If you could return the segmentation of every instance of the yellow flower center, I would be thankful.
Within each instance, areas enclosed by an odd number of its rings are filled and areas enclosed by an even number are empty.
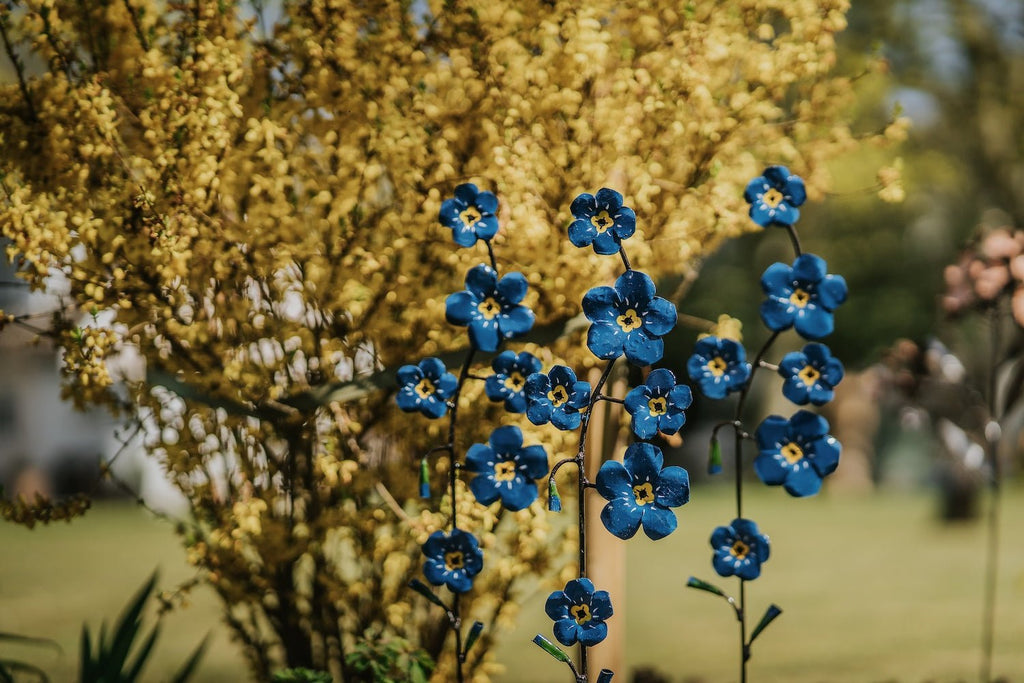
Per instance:
[[[499,304],[491,297],[488,297],[478,305],[478,309],[488,321],[499,314],[501,309]]]
[[[460,212],[459,217],[467,227],[471,226],[481,219],[482,216],[475,206],[470,206]]]
[[[790,442],[785,445],[780,451],[783,456],[790,464],[794,464],[801,460],[804,456],[802,449],[797,444]]]
[[[446,552],[444,557],[446,569],[450,571],[463,568],[464,566],[464,556],[462,551],[455,550],[455,551]]]
[[[590,219],[593,226],[597,229],[598,233],[602,234],[614,225],[614,221],[610,216],[607,211],[603,210],[601,212]]]
[[[716,357],[708,362],[707,367],[713,376],[718,377],[722,376],[725,372],[727,368],[727,364],[725,360],[720,357]]]
[[[790,297],[790,302],[801,308],[805,307],[810,302],[810,295],[804,290],[798,288],[793,291]]]
[[[427,399],[435,393],[436,389],[434,384],[429,379],[424,377],[419,382],[416,386],[415,389],[416,394],[422,399]]]
[[[592,617],[589,605],[585,604],[575,605],[570,607],[570,614],[575,620],[578,625],[582,625],[592,620]]]
[[[775,208],[784,200],[784,195],[775,188],[771,188],[763,194],[762,199],[770,208]]]
[[[635,499],[637,505],[645,505],[649,503],[654,502],[655,498],[653,492],[653,488],[651,482],[646,482],[633,487],[633,491]]]
[[[525,382],[525,378],[517,371],[514,371],[509,374],[504,383],[505,387],[513,391],[517,391],[521,390]]]
[[[742,560],[750,553],[750,547],[742,541],[737,539],[730,550],[731,554],[738,559]]]
[[[666,414],[667,410],[667,400],[663,397],[656,397],[649,400],[648,405],[651,415],[658,416]]]
[[[568,393],[563,385],[556,385],[552,390],[548,392],[548,398],[555,407],[559,407],[567,402],[569,399]]]
[[[623,314],[618,316],[616,322],[624,332],[628,333],[643,326],[641,318],[634,309],[629,309]]]
[[[494,469],[494,479],[497,481],[510,481],[514,479],[516,474],[516,465],[514,461],[510,460],[496,463]]]
[[[821,375],[816,369],[809,365],[806,365],[798,374],[798,376],[807,387],[813,387]]]

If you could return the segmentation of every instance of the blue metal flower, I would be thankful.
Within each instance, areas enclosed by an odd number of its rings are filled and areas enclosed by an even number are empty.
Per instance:
[[[577,247],[585,247],[592,244],[596,253],[606,255],[619,253],[621,241],[628,238],[635,232],[636,214],[631,208],[623,206],[623,198],[621,194],[608,188],[602,188],[597,193],[596,197],[587,193],[581,194],[575,198],[570,207],[575,220],[570,225],[568,231],[570,242]]]
[[[548,455],[541,445],[523,447],[523,434],[519,427],[507,424],[494,430],[489,439],[489,445],[480,443],[473,444],[467,452],[465,468],[476,475],[470,483],[470,488],[479,503],[488,505],[499,499],[505,508],[515,511],[528,507],[538,496],[538,488],[535,480],[545,476],[548,472]]]
[[[673,374],[670,370],[662,368],[652,371],[644,384],[636,387],[627,394],[624,402],[626,410],[631,416],[631,427],[635,435],[641,439],[651,439],[660,431],[670,435],[676,433],[685,422],[685,410],[692,403],[692,394],[689,387],[681,384],[677,385]]]
[[[587,407],[590,401],[591,389],[589,382],[578,380],[572,369],[562,365],[555,365],[548,374],[535,373],[527,377],[525,391],[527,403],[526,417],[535,425],[543,425],[550,421],[556,428],[563,430],[572,430],[578,428],[581,422],[580,411]]]
[[[782,392],[787,399],[799,405],[813,404],[822,405],[832,400],[835,386],[841,381],[844,375],[844,369],[842,363],[831,355],[830,349],[822,344],[813,342],[806,344],[802,351],[787,353],[779,364],[778,374],[784,378]]]
[[[494,373],[485,379],[485,393],[491,401],[504,401],[506,411],[514,413],[522,413],[526,411],[525,383],[528,376],[541,370],[541,361],[529,352],[522,352],[518,354],[512,351],[506,350],[497,355],[492,362]]]
[[[650,365],[660,360],[663,354],[664,344],[660,337],[668,333],[674,327],[677,317],[675,304],[655,295],[655,286],[650,277],[640,271],[628,270],[616,280],[614,287],[600,286],[587,291],[582,301],[582,308],[587,318],[593,323],[588,331],[587,344],[592,353],[604,360],[616,358],[624,353],[629,361],[640,366]]]
[[[720,526],[715,529],[710,539],[711,546],[714,550],[713,565],[716,572],[721,576],[726,577],[735,575],[745,580],[757,579],[761,570],[761,564],[769,558],[770,552],[769,537],[759,532],[756,522],[738,517],[727,526]]]
[[[751,364],[746,361],[746,353],[744,347],[734,340],[709,336],[696,341],[693,355],[688,359],[687,368],[690,379],[695,382],[703,395],[713,399],[723,399],[728,393],[742,390],[751,375]]]
[[[532,328],[535,316],[531,310],[519,303],[525,296],[528,285],[525,277],[519,272],[510,273],[498,280],[496,272],[484,263],[472,268],[467,274],[465,291],[453,293],[446,300],[446,318],[451,324],[468,326],[470,341],[473,347],[485,351],[495,351],[502,340],[523,335]]]
[[[830,334],[834,329],[833,311],[847,299],[847,286],[843,276],[827,274],[827,263],[814,254],[803,254],[796,259],[791,267],[781,263],[773,263],[762,275],[761,284],[767,298],[760,306],[761,319],[770,330],[779,331],[794,327],[801,336],[813,340],[822,338]]]
[[[800,213],[798,209],[806,200],[805,182],[798,176],[790,174],[789,169],[784,166],[771,166],[766,168],[762,176],[755,178],[748,183],[744,193],[744,199],[750,204],[749,215],[754,222],[763,227],[772,225],[791,226],[799,219]]]
[[[768,416],[758,428],[755,435],[759,448],[759,454],[754,461],[754,469],[760,479],[767,485],[782,485],[791,496],[800,497],[814,495],[820,490],[823,478],[834,471],[839,463],[841,444],[828,433],[829,425],[823,417],[801,409],[788,420],[776,415]]]
[[[483,564],[482,554],[477,540],[473,535],[455,527],[449,535],[441,531],[435,531],[422,546],[422,551],[426,558],[423,570],[425,576],[432,585],[446,585],[454,593],[464,593],[472,588],[473,577],[481,571]]]
[[[562,591],[553,591],[545,603],[545,611],[554,622],[553,631],[556,639],[565,646],[571,646],[578,642],[586,646],[593,646],[604,640],[607,635],[607,624],[604,622],[614,614],[608,591],[596,591],[592,582],[586,578],[577,578],[569,581]]]
[[[623,462],[607,461],[601,466],[596,479],[596,489],[609,502],[602,510],[600,517],[608,531],[619,538],[628,539],[634,536],[641,525],[649,538],[657,540],[671,534],[677,528],[677,518],[670,508],[680,506],[688,502],[690,496],[688,472],[679,466],[663,467],[663,455],[660,449],[646,442],[636,442],[627,447]]]
[[[474,184],[466,183],[456,187],[453,198],[443,201],[439,214],[439,220],[445,226],[453,230],[453,240],[462,247],[472,247],[478,239],[489,241],[498,232],[499,224],[496,215],[498,200],[493,193],[486,191],[480,192]]]
[[[454,374],[447,372],[444,362],[432,356],[424,359],[417,365],[403,365],[397,372],[399,390],[396,399],[397,405],[404,411],[409,412],[418,411],[431,418],[439,418],[447,412],[447,400],[454,395],[458,382]]]

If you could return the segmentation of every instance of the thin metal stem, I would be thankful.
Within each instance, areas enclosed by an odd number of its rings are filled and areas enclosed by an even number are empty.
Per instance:
[[[625,249],[620,246],[619,254],[624,266],[625,270],[628,271],[632,270],[630,263],[626,254]]]
[[[796,257],[802,256],[802,251],[798,235],[794,226],[790,225],[786,226],[788,235],[789,235]]]
[[[747,643],[746,634],[745,579],[740,578],[740,605],[737,614],[740,626],[740,659],[741,663],[740,674],[740,683],[746,683],[747,679],[747,664],[750,654],[749,644]]]
[[[484,240],[487,248],[490,264],[492,269],[497,272],[496,258],[495,257],[492,245],[491,246],[490,240]]]
[[[601,398],[601,391],[611,373],[615,359],[609,361],[592,391],[587,410],[582,419],[576,456],[573,460],[578,466],[578,532],[579,546],[578,563],[579,569],[578,576],[584,579],[587,575],[586,530],[586,489],[588,485],[585,468],[585,448],[589,424],[595,405]],[[579,665],[577,675],[577,683],[586,683],[588,679],[587,658],[587,647],[580,642],[579,651]],[[625,262],[624,252],[620,251]]]
[[[460,394],[466,380],[470,375],[470,368],[477,349],[471,347],[462,365],[457,385],[451,401],[451,405],[447,443],[447,449],[450,455],[449,486],[451,521],[450,525],[452,530],[458,528],[457,521],[457,503],[456,499],[458,474],[459,468],[455,448],[455,436]],[[463,668],[460,604],[460,593],[455,593],[449,617],[450,622],[455,634],[456,662],[456,679],[458,683],[464,683]]]
[[[985,430],[987,456],[991,470],[989,482],[990,496],[986,524],[987,540],[982,621],[982,644],[981,681],[987,683],[991,680],[991,673],[994,644],[995,614],[998,572],[1001,477],[998,448],[1000,433],[997,425],[989,424]],[[990,317],[991,343],[987,393],[989,420],[995,422],[997,415],[996,401],[998,356],[1001,347],[999,309],[993,308]]]

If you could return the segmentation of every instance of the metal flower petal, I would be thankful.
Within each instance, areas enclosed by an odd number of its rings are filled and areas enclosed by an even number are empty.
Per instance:
[[[453,324],[468,327],[470,341],[473,347],[485,351],[495,351],[502,340],[522,336],[532,328],[535,316],[532,311],[519,303],[525,295],[527,288],[526,279],[521,273],[515,272],[507,274],[499,280],[495,271],[484,263],[469,270],[466,279],[466,290],[452,294],[446,300],[446,319]]]
[[[791,267],[781,263],[773,263],[763,274],[761,280],[762,288],[767,297],[760,307],[761,318],[767,327],[774,331],[781,331],[794,327],[803,338],[814,340],[828,336],[834,329],[833,311],[844,302],[847,296],[847,286],[843,276],[827,274],[825,261],[814,254],[803,254],[796,259]]]
[[[689,386],[676,384],[674,375],[670,370],[661,368],[652,371],[644,384],[633,389],[625,397],[625,408],[631,416],[631,428],[638,438],[646,440],[653,438],[659,431],[668,434],[675,434],[685,422],[685,410],[692,402],[692,394]]]
[[[483,564],[483,557],[477,540],[473,535],[455,527],[449,534],[436,530],[422,546],[422,551],[426,558],[422,573],[432,585],[445,585],[454,593],[464,593],[472,588],[473,577],[481,571]]]
[[[453,396],[458,383],[454,374],[448,372],[443,362],[435,357],[428,357],[416,365],[405,365],[398,370],[397,377],[399,388],[396,398],[397,405],[404,411],[409,412],[418,411],[431,418],[439,418],[447,412],[447,401]]]
[[[802,351],[787,353],[779,363],[778,374],[784,378],[782,392],[787,399],[799,405],[813,404],[822,405],[832,400],[835,386],[841,381],[844,375],[844,369],[842,363],[831,355],[829,348],[822,344],[813,342],[806,345]]]
[[[754,580],[760,575],[762,563],[768,559],[770,554],[769,538],[758,530],[756,523],[747,519],[739,518],[733,520],[729,525],[717,527],[711,535],[710,544],[714,550],[713,565],[716,572],[723,577],[736,575],[745,580]]]
[[[568,229],[569,238],[573,245],[581,248],[592,245],[596,253],[604,255],[617,254],[621,248],[621,241],[628,238],[635,232],[636,214],[631,208],[623,206],[623,198],[621,194],[608,188],[603,188],[594,196],[584,192],[575,198],[570,207],[575,219]]]
[[[495,373],[488,376],[485,381],[485,392],[489,399],[496,402],[503,401],[506,410],[513,413],[522,413],[526,411],[527,405],[525,393],[525,383],[528,376],[541,370],[541,361],[528,352],[517,353],[508,350],[500,353],[492,360],[492,368]]]
[[[772,225],[791,226],[799,219],[799,208],[806,200],[805,182],[798,176],[791,174],[786,166],[769,166],[762,175],[751,180],[745,189],[744,198],[750,204],[749,215],[754,222],[763,227]]]
[[[607,634],[606,620],[614,614],[608,591],[596,591],[593,584],[588,578],[577,578],[569,581],[562,591],[555,591],[550,594],[545,605],[545,612],[554,622],[553,631],[556,638],[562,645],[571,646],[578,642],[586,646],[595,645],[603,640]]]
[[[820,490],[823,478],[835,470],[838,466],[842,445],[828,433],[829,426],[825,418],[801,409],[788,420],[775,414],[767,417],[758,428],[755,434],[760,453],[754,460],[754,469],[760,479],[767,485],[782,485],[790,495],[797,497],[814,495]]]
[[[466,183],[456,187],[453,198],[446,199],[442,204],[439,214],[439,220],[445,226],[452,229],[454,241],[461,246],[466,247],[473,246],[479,238],[487,242],[497,233],[499,226],[498,220],[495,214],[499,202],[493,193],[486,191],[481,192],[474,184]]]
[[[556,365],[547,374],[535,373],[527,377],[525,388],[527,418],[534,424],[541,425],[551,422],[556,428],[563,430],[572,430],[579,427],[582,420],[580,412],[590,404],[591,388],[588,382],[577,380],[574,370],[566,366]]]
[[[649,443],[640,442],[629,445],[622,462],[608,461],[603,464],[597,476],[596,487],[600,495],[609,501],[602,510],[601,519],[607,529],[615,536],[625,539],[631,538],[641,526],[649,538],[657,540],[673,532],[677,523],[675,515],[669,508],[680,506],[688,502],[690,494],[688,472],[679,466],[662,467],[663,457],[661,450]]]
[[[697,384],[701,393],[710,399],[722,399],[729,393],[742,390],[751,375],[751,365],[746,360],[746,353],[744,347],[734,340],[710,336],[699,339],[694,348],[694,352],[688,360],[687,368],[690,379]]]
[[[488,444],[475,443],[467,452],[465,468],[476,475],[470,483],[470,488],[479,503],[488,505],[499,499],[505,508],[515,511],[528,507],[538,496],[537,480],[548,474],[548,457],[544,447],[537,445],[523,447],[523,435],[518,426],[506,425],[493,430]]]
[[[650,277],[640,271],[628,270],[617,279],[614,287],[597,287],[588,291],[583,298],[583,311],[592,324],[588,331],[587,344],[592,353],[604,360],[609,360],[625,354],[629,361],[638,366],[650,365],[660,360],[663,354],[664,345],[660,337],[669,332],[675,325],[677,314],[674,304],[660,297],[655,296],[655,286]]]

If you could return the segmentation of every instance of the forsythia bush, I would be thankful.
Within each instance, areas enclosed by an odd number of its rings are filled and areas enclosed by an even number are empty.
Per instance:
[[[112,0],[1,0],[0,33],[15,76],[0,88],[0,227],[20,276],[38,290],[61,282],[69,305],[56,312],[48,334],[64,356],[64,392],[79,405],[106,405],[143,425],[147,448],[189,500],[192,515],[181,533],[192,561],[224,602],[226,618],[261,680],[281,666],[320,668],[345,678],[344,654],[363,638],[398,633],[435,655],[442,651],[446,628],[403,586],[420,565],[419,544],[446,519],[413,503],[413,462],[437,434],[402,420],[380,394],[354,390],[353,381],[460,344],[461,329],[437,325],[448,292],[479,255],[450,248],[451,234],[436,223],[441,201],[460,182],[472,181],[502,197],[500,260],[527,273],[539,325],[557,326],[576,314],[582,291],[615,264],[579,254],[564,237],[572,197],[593,187],[616,187],[643,218],[631,259],[652,276],[683,273],[722,239],[749,228],[742,187],[767,162],[784,163],[805,178],[812,197],[829,185],[825,162],[859,143],[842,119],[852,93],[849,80],[835,75],[835,33],[845,28],[845,0],[547,1],[292,0],[287,2]],[[539,504],[515,514],[480,508],[467,496],[461,516],[473,519],[490,557],[469,611],[489,624],[514,617],[514,598],[525,575],[553,575],[562,562],[563,536],[549,528]],[[489,629],[466,666],[485,680]],[[144,373],[115,374],[107,360],[140,357]],[[483,441],[490,428],[482,426],[464,437]],[[570,355],[581,346],[573,338],[560,349]]]

